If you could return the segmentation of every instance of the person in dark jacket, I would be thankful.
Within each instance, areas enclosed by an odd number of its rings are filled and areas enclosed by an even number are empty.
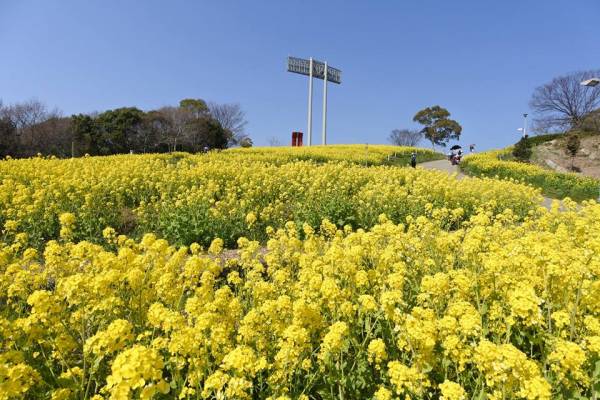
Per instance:
[[[411,155],[411,159],[410,163],[413,168],[416,168],[416,159],[417,157],[415,152],[414,151]]]

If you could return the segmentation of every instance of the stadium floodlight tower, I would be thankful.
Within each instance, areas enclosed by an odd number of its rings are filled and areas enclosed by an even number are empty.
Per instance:
[[[308,60],[294,57],[288,57],[287,70],[291,72],[309,76],[308,109],[308,128],[307,126],[308,145],[312,146],[312,83],[313,77],[324,80],[323,99],[322,144],[325,145],[327,142],[326,136],[327,122],[327,81],[332,82],[337,84],[341,84],[341,70],[328,66],[327,62],[315,61],[311,56]]]

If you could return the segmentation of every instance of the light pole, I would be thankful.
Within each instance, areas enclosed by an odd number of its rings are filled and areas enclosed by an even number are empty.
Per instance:
[[[322,144],[326,146],[326,135],[327,113],[327,89],[328,71],[327,61],[325,61],[324,66],[324,75],[323,102],[322,125]]]
[[[527,138],[527,118],[528,114],[526,113],[523,114],[524,119],[523,136],[523,137]]]
[[[308,146],[312,146],[312,99],[313,77],[313,59],[312,56],[309,60],[309,83],[308,106]]]

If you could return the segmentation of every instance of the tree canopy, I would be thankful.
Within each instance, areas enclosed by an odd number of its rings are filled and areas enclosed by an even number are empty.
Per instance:
[[[211,105],[217,111],[214,116],[205,100],[189,98],[181,100],[177,107],[166,107],[156,110],[144,111],[134,107],[124,107],[93,114],[77,114],[63,118],[57,110],[49,111],[44,104],[36,100],[4,106],[0,101],[0,156],[27,157],[40,153],[46,155],[55,155],[60,157],[89,155],[104,155],[133,152],[138,153],[176,151],[198,152],[206,149],[221,149],[236,143],[245,136],[242,129],[245,124],[244,114],[239,105]],[[234,141],[232,130],[239,132]]]
[[[450,118],[450,112],[446,109],[437,105],[420,110],[413,118],[413,121],[425,126],[421,131],[426,139],[432,143],[432,146],[439,145],[445,147],[450,140],[458,140],[462,131],[461,125],[456,121]]]
[[[408,129],[395,129],[391,131],[388,140],[393,144],[399,146],[416,146],[420,142],[423,137],[423,133],[421,131]]]

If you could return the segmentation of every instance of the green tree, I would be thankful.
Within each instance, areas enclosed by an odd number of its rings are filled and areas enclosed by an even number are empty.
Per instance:
[[[532,153],[532,146],[530,140],[524,137],[522,137],[519,142],[514,145],[513,151],[513,155],[518,161],[523,162],[527,162],[530,160]]]
[[[588,132],[598,134],[600,134],[600,108],[591,112],[585,116],[580,126],[580,130],[584,132]]]
[[[201,151],[205,148],[212,149],[223,149],[227,147],[228,141],[228,135],[226,130],[221,126],[219,122],[212,118],[208,117],[204,117],[195,119],[189,122],[186,128],[187,133],[186,137],[188,146],[190,151],[195,152]]]
[[[132,147],[133,139],[141,125],[143,120],[144,112],[134,107],[125,107],[106,111],[97,117],[96,122],[102,138],[99,150],[100,154],[112,154],[129,152]]]
[[[83,114],[71,115],[71,127],[75,148],[75,155],[82,155],[86,153],[93,155],[99,154],[99,140],[97,127],[95,121],[91,116]]]
[[[581,142],[578,134],[572,132],[567,135],[566,142],[566,146],[565,150],[571,157],[571,170],[574,170],[574,160],[580,148]]]
[[[16,145],[16,128],[13,122],[9,118],[0,118],[0,156],[4,157],[11,154],[14,150]]]
[[[209,113],[209,109],[205,101],[201,99],[191,99],[190,98],[186,99],[180,100],[179,107],[188,111],[196,118],[203,116]]]
[[[251,138],[247,136],[245,136],[239,141],[239,145],[244,148],[249,148],[253,146],[253,142]]]
[[[462,128],[460,124],[454,120],[449,118],[451,114],[444,108],[437,105],[436,106],[428,107],[420,111],[413,117],[413,121],[417,122],[425,127],[421,131],[426,139],[427,139],[431,142],[434,149],[436,144],[445,147],[449,140],[453,139],[458,140],[462,131]]]

